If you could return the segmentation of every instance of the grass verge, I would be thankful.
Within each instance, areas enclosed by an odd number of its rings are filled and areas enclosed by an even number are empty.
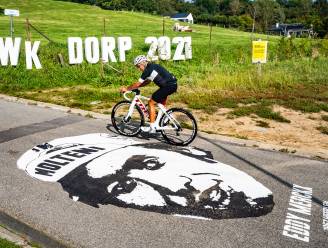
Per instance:
[[[238,117],[244,116],[248,116],[252,114],[256,114],[258,116],[262,118],[273,120],[280,122],[290,123],[290,121],[284,117],[278,112],[274,112],[271,108],[266,105],[261,104],[257,104],[255,105],[239,107],[234,110],[230,113],[230,115]],[[264,122],[260,124],[264,125]]]
[[[17,245],[12,242],[9,241],[4,239],[0,238],[0,247],[3,248],[19,248],[21,247]]]
[[[324,126],[320,126],[316,128],[318,129],[317,130],[324,134],[328,135],[328,127]]]
[[[100,112],[108,112],[112,105],[122,98],[119,94],[119,88],[123,85],[127,85],[137,80],[140,74],[129,62],[138,54],[146,54],[149,47],[143,42],[146,36],[162,36],[163,17],[142,13],[122,11],[106,11],[94,6],[50,0],[35,0],[27,4],[23,1],[2,0],[2,4],[8,8],[19,8],[22,14],[15,19],[15,36],[26,38],[25,18],[29,18],[30,22],[53,40],[53,43],[49,43],[37,33],[32,30],[32,41],[38,40],[42,42],[38,53],[43,69],[26,70],[24,52],[22,48],[18,66],[3,67],[0,71],[0,92],[5,94],[58,104],[71,107]],[[302,39],[280,39],[279,37],[256,34],[254,38],[269,39],[268,63],[263,65],[261,74],[255,65],[251,64],[251,34],[234,30],[213,27],[211,46],[209,43],[209,28],[203,25],[193,25],[194,32],[186,34],[172,32],[173,21],[165,20],[165,35],[171,38],[188,35],[192,36],[193,59],[186,61],[165,61],[159,62],[178,78],[179,87],[178,93],[172,96],[170,101],[195,109],[199,109],[209,114],[215,113],[218,108],[233,108],[236,115],[251,113],[261,117],[282,122],[289,121],[271,110],[271,106],[277,104],[304,112],[313,112],[328,111],[328,40]],[[127,53],[127,63],[111,63],[107,65],[83,63],[79,65],[68,65],[67,37],[102,37],[104,32],[112,37],[129,36],[133,39],[133,49]],[[8,32],[7,17],[0,15],[0,37],[6,37]],[[240,109],[239,104],[252,104],[262,106]],[[147,87],[142,93],[149,96],[156,87]],[[58,60],[58,53],[63,55],[65,66],[61,65]],[[107,30],[103,30],[103,17],[108,21]],[[123,73],[118,73],[110,67],[117,69]],[[172,45],[172,52],[177,48]]]

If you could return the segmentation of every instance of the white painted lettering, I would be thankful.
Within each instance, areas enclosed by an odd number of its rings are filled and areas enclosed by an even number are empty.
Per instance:
[[[42,68],[41,64],[37,55],[37,53],[40,43],[40,41],[35,41],[32,47],[32,43],[29,41],[25,41],[26,62],[26,68],[28,69],[32,69],[34,63],[36,69],[40,69]]]
[[[185,43],[185,58],[188,59],[192,59],[192,40],[190,36],[186,37],[184,37]]]
[[[294,208],[288,208],[288,210],[299,213],[307,215],[311,215],[311,208],[306,207],[304,206],[300,206],[302,205],[292,203],[292,204],[289,205]]]
[[[299,216],[289,212],[287,212],[285,223],[283,230],[283,235],[292,238],[306,242],[309,242],[310,238],[310,224],[310,220]],[[312,188],[303,187],[298,185],[293,185],[293,189],[291,193],[288,210],[294,212],[299,213],[305,215],[311,215],[312,193]]]
[[[126,61],[126,51],[130,50],[132,47],[132,42],[131,37],[119,37],[118,40],[119,59],[120,62],[122,62]]]
[[[298,190],[299,189],[303,191],[303,192],[306,191],[310,193],[308,194],[312,194],[312,188],[300,186],[300,185],[293,184],[293,190]]]
[[[117,62],[117,60],[115,56],[114,51],[116,47],[115,39],[112,37],[102,37],[101,39],[102,57],[103,62],[105,62],[105,63],[110,61],[113,62]]]
[[[305,222],[310,222],[310,220],[300,217],[297,216],[293,214],[289,213],[287,213],[287,219],[301,220]]]
[[[303,231],[303,229],[310,230],[310,225],[300,221],[296,220],[287,219],[285,223],[294,227],[298,227],[302,229]]]
[[[283,233],[283,235],[289,237],[300,240],[305,242],[309,242],[309,237],[307,236],[303,236],[298,234],[294,232],[291,232],[287,230],[284,230]]]
[[[89,37],[85,39],[85,55],[87,62],[89,62],[91,64],[95,64],[99,62],[100,55],[99,50],[99,43],[97,38],[95,37]]]
[[[155,37],[147,37],[145,40],[145,44],[150,44],[150,46],[149,50],[147,54],[147,56],[151,61],[155,61],[158,60],[158,56],[155,54],[157,54],[158,44],[158,39]]]
[[[68,38],[68,44],[69,60],[69,64],[81,64],[83,61],[83,43],[81,38],[77,37],[72,37]]]
[[[10,62],[12,66],[16,66],[18,62],[19,54],[20,52],[21,38],[15,38],[13,43],[13,39],[11,38],[6,38],[4,43],[4,41],[3,38],[0,38],[0,62],[2,66],[7,66],[8,64],[8,60],[10,57]]]
[[[323,229],[324,231],[328,231],[328,201],[324,201],[323,204]]]
[[[162,60],[169,60],[171,57],[171,42],[169,37],[163,36],[158,39],[158,50],[159,58]]]
[[[183,37],[175,37],[174,39],[173,37],[172,44],[177,44],[177,47],[174,55],[173,60],[185,60],[186,58],[184,54],[183,55],[184,45],[185,42]]]

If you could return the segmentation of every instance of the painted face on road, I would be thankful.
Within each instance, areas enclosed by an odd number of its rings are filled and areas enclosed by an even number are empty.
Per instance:
[[[273,199],[271,191],[245,173],[230,166],[213,160],[210,153],[196,148],[182,148],[174,147],[163,144],[144,144],[120,137],[111,137],[105,134],[91,134],[87,135],[59,139],[37,146],[23,155],[18,161],[18,168],[25,170],[31,177],[50,182],[59,182],[73,200],[82,202],[95,207],[102,205],[112,204],[123,207],[127,207],[169,214],[174,214],[212,218],[230,218],[256,216],[262,215],[271,211],[273,207]]]

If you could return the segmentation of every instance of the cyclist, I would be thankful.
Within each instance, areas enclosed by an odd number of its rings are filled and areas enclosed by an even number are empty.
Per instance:
[[[154,92],[149,102],[149,110],[150,126],[146,127],[141,127],[142,131],[147,132],[155,133],[157,128],[155,122],[156,117],[155,108],[155,104],[158,103],[165,105],[167,97],[177,91],[177,80],[174,75],[173,75],[160,65],[149,62],[144,55],[138,55],[134,60],[134,64],[142,73],[142,74],[138,82],[136,82],[131,85],[127,87],[123,87],[119,90],[122,92],[130,91],[146,85],[153,81],[160,88]]]

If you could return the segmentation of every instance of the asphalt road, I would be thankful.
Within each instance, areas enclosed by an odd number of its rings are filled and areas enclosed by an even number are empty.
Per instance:
[[[247,173],[272,191],[275,204],[272,212],[264,216],[248,218],[211,220],[192,219],[108,205],[95,208],[80,202],[72,201],[59,183],[46,183],[29,177],[24,171],[17,169],[16,162],[23,153],[38,144],[58,138],[91,133],[111,133],[106,127],[107,121],[87,118],[50,109],[0,100],[0,212],[13,217],[30,226],[71,247],[226,247],[328,247],[328,232],[323,225],[323,202],[328,201],[328,163],[283,153],[250,148],[220,140],[215,140],[208,136],[200,135],[192,145],[211,151],[215,159]],[[310,204],[310,215],[288,211],[294,184],[312,189],[312,200]],[[289,234],[294,234],[294,238],[282,235],[287,222],[295,227]],[[293,213],[301,218],[293,224],[287,214]],[[144,142],[162,142],[151,138]],[[295,237],[309,238],[309,242],[295,238]]]

